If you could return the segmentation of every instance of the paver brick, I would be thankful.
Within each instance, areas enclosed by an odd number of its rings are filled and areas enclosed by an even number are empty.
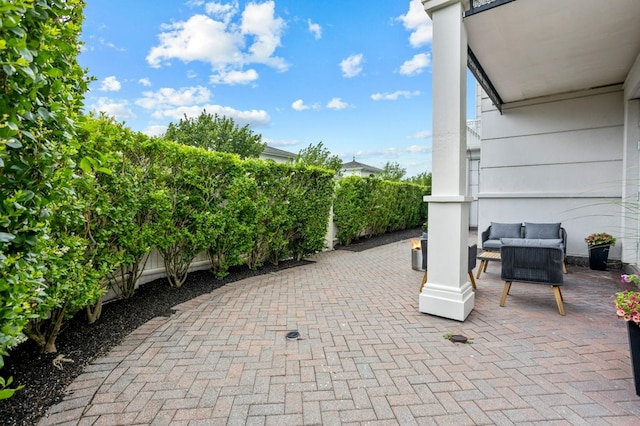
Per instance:
[[[476,284],[475,308],[464,323],[418,313],[418,287],[423,274],[410,268],[408,240],[360,252],[337,251],[315,255],[315,263],[233,283],[175,307],[177,314],[152,320],[129,335],[105,357],[97,359],[68,387],[69,393],[39,424],[227,424],[388,425],[553,423],[558,424],[640,424],[640,411],[631,376],[626,330],[610,311],[608,297],[617,290],[617,272],[596,272],[570,265],[563,289],[567,315],[560,317],[544,289],[523,285],[515,286],[506,307],[498,307],[503,284],[499,279],[499,263],[495,262]],[[443,339],[445,333],[462,334],[472,338],[474,344],[458,345]],[[304,340],[287,341],[284,334],[298,329]]]

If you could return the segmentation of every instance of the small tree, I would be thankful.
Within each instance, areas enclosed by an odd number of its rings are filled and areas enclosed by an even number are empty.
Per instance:
[[[340,171],[343,165],[343,161],[336,155],[331,155],[331,152],[323,146],[323,142],[319,142],[317,145],[310,144],[308,147],[301,150],[296,157],[295,162],[300,164],[317,166],[333,170],[337,173]]]
[[[383,171],[379,177],[384,180],[395,181],[400,181],[406,174],[406,169],[401,167],[399,163],[395,162],[387,162],[384,166]]]
[[[220,152],[236,153],[242,158],[258,157],[265,149],[266,143],[262,142],[262,136],[252,132],[248,125],[241,127],[237,126],[231,118],[208,114],[205,109],[197,118],[190,118],[185,115],[177,124],[170,123],[164,136],[165,138],[185,145],[189,145]]]
[[[431,172],[425,172],[419,173],[418,175],[403,179],[405,181],[427,187],[429,195],[431,193],[432,183],[432,176]]]

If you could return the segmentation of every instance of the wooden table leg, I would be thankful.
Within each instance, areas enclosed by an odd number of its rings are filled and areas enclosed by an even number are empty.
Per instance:
[[[476,278],[480,279],[481,273],[482,273],[484,268],[486,268],[486,266],[485,264],[489,261],[485,260],[481,260],[479,264],[476,276]]]

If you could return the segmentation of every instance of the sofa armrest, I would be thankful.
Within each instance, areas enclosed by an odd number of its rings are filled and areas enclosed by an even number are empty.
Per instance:
[[[490,232],[491,230],[491,226],[488,226],[486,230],[481,233],[481,242],[482,244],[489,239]]]

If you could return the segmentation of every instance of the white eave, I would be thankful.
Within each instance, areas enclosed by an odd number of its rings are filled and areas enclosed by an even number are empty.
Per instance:
[[[468,1],[463,1],[467,10],[464,19],[469,48],[504,104],[551,95],[580,91],[600,87],[624,84],[631,73],[640,53],[640,0],[512,0],[476,1],[476,5],[482,5],[481,9],[470,10]],[[633,91],[627,97],[632,98],[640,97],[640,85],[634,82]],[[435,7],[443,0],[427,0],[424,8],[429,12],[431,2]]]

